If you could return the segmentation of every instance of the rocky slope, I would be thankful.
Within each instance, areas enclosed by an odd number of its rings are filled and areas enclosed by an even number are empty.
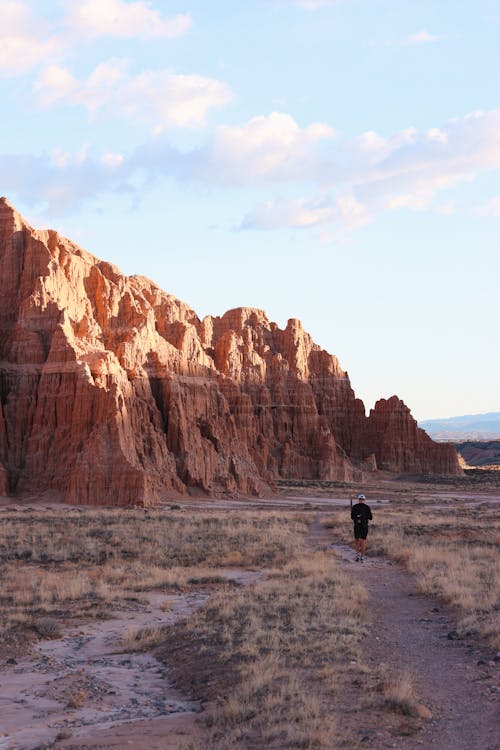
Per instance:
[[[467,467],[489,467],[500,468],[500,440],[493,440],[489,441],[466,441],[459,443],[455,443],[455,447],[459,456],[461,457],[463,464]]]
[[[380,468],[395,472],[450,474],[461,473],[453,447],[436,444],[418,427],[406,406],[396,397],[378,402],[368,418],[336,358],[316,345],[297,320],[291,319],[282,331],[259,310],[244,307],[200,320],[192,309],[142,276],[124,277],[115,266],[97,259],[55,232],[32,229],[5,199],[0,199],[0,494],[48,491],[74,503],[149,504],[169,493],[197,488],[208,493],[263,493],[277,477],[362,480],[364,473]]]

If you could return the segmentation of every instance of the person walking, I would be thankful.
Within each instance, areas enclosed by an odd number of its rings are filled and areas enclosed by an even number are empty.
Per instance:
[[[359,494],[357,500],[359,501],[351,507],[351,518],[354,524],[354,546],[356,554],[356,561],[364,562],[366,550],[366,541],[368,533],[368,522],[373,519],[370,507],[366,503],[366,498],[364,494]]]

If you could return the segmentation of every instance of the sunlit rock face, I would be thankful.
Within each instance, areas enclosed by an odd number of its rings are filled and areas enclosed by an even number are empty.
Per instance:
[[[336,358],[316,345],[297,320],[291,319],[282,331],[262,311],[244,307],[201,320],[189,306],[162,290],[145,277],[122,275],[117,267],[96,258],[53,231],[34,230],[5,199],[0,199],[0,494],[48,493],[74,503],[128,505],[153,503],[159,499],[195,489],[210,494],[264,494],[277,478],[360,480],[378,468],[394,472],[459,474],[460,470],[454,448],[433,443],[416,424],[405,405],[395,397],[378,403],[368,418]]]

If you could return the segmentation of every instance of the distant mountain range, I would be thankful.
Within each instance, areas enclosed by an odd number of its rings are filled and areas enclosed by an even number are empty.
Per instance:
[[[442,419],[436,419],[426,420],[419,422],[419,426],[427,432],[434,440],[441,441],[484,440],[489,440],[500,439],[500,411],[480,414],[456,416]]]

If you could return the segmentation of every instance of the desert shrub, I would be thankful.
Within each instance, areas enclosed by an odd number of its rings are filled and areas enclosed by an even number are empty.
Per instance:
[[[37,633],[44,638],[54,639],[55,638],[59,638],[61,634],[61,630],[60,625],[56,619],[49,617],[43,617],[45,618],[36,619],[33,624],[33,626]]]
[[[385,705],[392,710],[407,716],[414,715],[417,701],[411,675],[407,672],[403,672],[402,674],[394,675],[383,683],[383,693]]]

